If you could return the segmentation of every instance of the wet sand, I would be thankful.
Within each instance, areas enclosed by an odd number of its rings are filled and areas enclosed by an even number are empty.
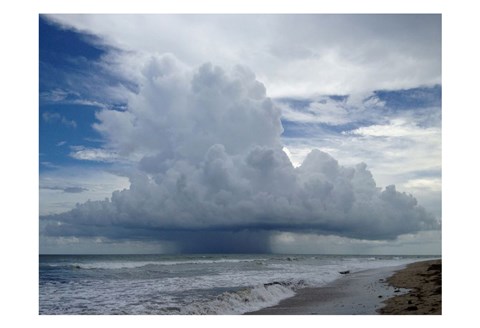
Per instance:
[[[278,305],[246,314],[253,314],[280,315],[284,314],[291,315],[311,315],[315,314],[326,315],[350,315],[354,314],[359,315],[378,314],[377,310],[384,306],[383,301],[387,298],[400,293],[405,293],[408,291],[395,288],[387,283],[385,278],[392,275],[395,271],[404,268],[405,266],[395,267],[368,270],[346,275],[331,283],[323,287],[317,288],[306,288],[298,290],[294,297],[281,301]]]
[[[294,297],[281,301],[278,305],[246,314],[261,315],[365,315],[390,314],[441,314],[441,285],[439,290],[441,283],[441,260],[417,262],[406,266],[393,267],[368,270],[347,275],[323,287],[317,288],[306,288],[298,290]],[[417,288],[425,288],[429,291],[417,291]],[[431,295],[439,292],[440,302],[438,306],[438,294]],[[438,269],[439,267],[440,281],[438,277]]]
[[[390,284],[397,287],[407,288],[411,290],[408,294],[388,299],[385,303],[386,306],[379,311],[382,314],[442,314],[442,280],[441,276],[442,268],[441,260],[430,261],[414,263],[408,266],[407,268],[396,273],[391,277],[387,279]]]

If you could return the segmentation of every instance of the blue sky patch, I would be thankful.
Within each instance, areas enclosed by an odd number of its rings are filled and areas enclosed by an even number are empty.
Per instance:
[[[441,107],[441,94],[442,90],[440,84],[432,87],[424,87],[401,90],[388,91],[384,90],[375,91],[374,93],[381,101],[385,101],[386,107],[393,109],[398,109],[398,110],[415,108],[434,107]]]

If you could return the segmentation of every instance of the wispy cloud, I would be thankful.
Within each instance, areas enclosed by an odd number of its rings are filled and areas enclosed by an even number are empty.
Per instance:
[[[71,157],[78,160],[92,161],[103,162],[113,162],[117,161],[121,159],[117,152],[104,149],[100,148],[88,148],[84,146],[80,146],[69,146],[72,150],[69,155]]]
[[[111,104],[102,102],[96,99],[89,99],[84,96],[78,92],[69,90],[55,89],[43,92],[40,94],[40,98],[43,104],[61,104],[90,106],[100,108],[110,108],[115,105]]]
[[[40,161],[40,165],[47,168],[60,168],[60,166],[51,162],[47,161]]]
[[[404,185],[406,188],[411,189],[433,191],[437,192],[441,191],[442,187],[442,184],[441,179],[437,178],[419,178],[421,179],[416,179],[408,180]]]
[[[76,187],[69,187],[51,186],[40,186],[40,189],[57,190],[62,191],[66,193],[80,193],[86,191],[88,191],[88,189],[80,187],[74,186]]]
[[[68,127],[75,128],[77,127],[77,123],[73,120],[69,120],[64,116],[58,113],[46,112],[42,113],[42,117],[45,122],[54,124],[55,123],[59,123],[63,125]]]
[[[40,93],[40,99],[45,102],[50,102],[54,103],[61,102],[65,101],[73,95],[77,97],[80,95],[77,93],[69,92],[62,89],[56,88],[51,90]]]
[[[348,131],[344,131],[343,134],[346,134],[370,137],[395,137],[424,138],[433,137],[440,141],[440,134],[441,132],[439,127],[420,127],[413,122],[409,122],[403,119],[393,119],[388,124],[380,125],[373,125],[361,127],[360,128]]]

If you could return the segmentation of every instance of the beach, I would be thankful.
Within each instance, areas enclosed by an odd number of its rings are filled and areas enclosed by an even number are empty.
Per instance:
[[[356,315],[397,314],[441,314],[441,260],[416,262],[408,265],[367,270],[350,274],[345,274],[342,278],[338,279],[323,287],[299,289],[295,296],[282,301],[277,305],[246,314],[263,315]]]
[[[407,268],[396,273],[387,279],[388,283],[396,287],[407,288],[411,290],[408,294],[398,296],[385,301],[386,306],[380,310],[381,314],[442,314],[442,282],[441,275],[442,267],[441,260],[421,262],[410,264]]]

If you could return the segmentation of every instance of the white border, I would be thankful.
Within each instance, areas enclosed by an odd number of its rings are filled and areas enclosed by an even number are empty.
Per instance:
[[[28,1],[4,1],[1,5],[2,75],[1,80],[3,107],[1,136],[3,193],[1,246],[4,253],[2,260],[2,322],[17,326],[80,327],[86,325],[92,326],[119,325],[125,327],[133,325],[149,327],[190,324],[205,326],[215,326],[256,324],[265,325],[298,325],[299,320],[317,325],[338,327],[364,325],[398,327],[414,324],[431,325],[444,324],[450,326],[457,324],[456,315],[461,315],[464,322],[475,322],[476,304],[467,294],[475,295],[478,288],[469,273],[476,274],[476,270],[469,263],[476,262],[478,223],[479,219],[477,206],[479,195],[478,189],[480,164],[477,155],[478,105],[474,98],[478,93],[479,60],[480,54],[475,46],[478,41],[478,14],[473,1],[423,0],[333,1],[241,0],[179,0],[167,3],[151,0],[98,0],[68,1],[32,0]],[[335,316],[297,317],[249,317],[245,316],[191,317],[124,316],[118,317],[38,316],[38,98],[38,13],[190,13],[442,13],[443,21],[443,169],[443,248],[444,270],[443,295],[443,315],[432,317],[383,316],[373,317],[339,317]]]

